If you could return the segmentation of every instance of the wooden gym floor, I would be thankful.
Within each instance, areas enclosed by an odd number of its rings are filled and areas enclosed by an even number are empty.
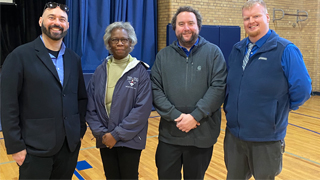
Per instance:
[[[286,139],[286,151],[283,157],[283,169],[280,175],[275,178],[278,180],[299,180],[306,179],[311,180],[320,179],[320,96],[312,96],[299,110],[291,112],[289,116],[289,122]],[[72,179],[105,179],[99,151],[95,146],[95,141],[89,128],[85,136],[82,144],[77,168]],[[148,136],[146,149],[142,151],[139,170],[139,179],[144,180],[152,180],[157,179],[157,170],[155,164],[155,153],[158,142],[157,134],[158,136],[159,115],[154,111],[150,113],[149,123]],[[223,141],[225,133],[226,120],[224,114],[222,114],[222,123],[221,132],[217,143],[215,144],[211,162],[205,175],[205,179],[226,179],[226,169],[224,164],[223,145]],[[4,141],[2,133],[0,131],[0,179],[18,179],[18,167],[11,157],[6,155],[6,151],[4,145]]]

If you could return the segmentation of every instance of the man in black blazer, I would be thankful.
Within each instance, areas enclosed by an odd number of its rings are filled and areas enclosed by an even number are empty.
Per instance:
[[[84,135],[86,130],[86,126],[84,118],[87,104],[87,99],[81,66],[81,62],[80,57],[71,50],[66,48],[62,40],[66,34],[69,27],[68,17],[67,12],[69,8],[65,5],[51,2],[46,4],[44,11],[39,20],[39,24],[42,30],[42,35],[33,41],[20,46],[8,55],[3,66],[1,78],[2,87],[1,96],[1,118],[6,148],[8,154],[12,154],[12,156],[19,166],[19,179],[71,179],[75,168],[80,147],[80,140]]]

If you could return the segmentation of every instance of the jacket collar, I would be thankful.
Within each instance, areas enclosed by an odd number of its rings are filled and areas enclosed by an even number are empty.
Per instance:
[[[44,44],[39,35],[39,37],[34,40],[35,52],[38,57],[48,69],[54,76],[59,83],[60,83],[59,79],[58,74],[54,65]]]
[[[140,63],[145,67],[147,68],[145,69],[149,68],[149,65],[146,63],[136,59],[137,58],[133,58],[133,59],[127,66],[123,72],[121,76],[125,74],[127,72],[134,68]],[[112,56],[111,54],[110,56],[106,57],[103,63],[102,62],[104,70],[106,70],[106,67],[108,66],[106,66],[109,60],[111,60]]]
[[[43,63],[54,76],[58,83],[61,85],[57,71],[47,50],[40,36],[34,40],[36,54]],[[70,73],[73,68],[73,62],[70,60],[66,61],[65,59],[70,59],[72,58],[71,55],[65,48],[65,52],[63,56],[64,62],[63,60],[64,68],[64,79],[63,88],[64,88],[68,81]]]
[[[199,48],[200,47],[205,44],[209,42],[204,38],[202,36],[198,35],[199,41],[197,45],[194,45],[196,46],[192,49],[192,53],[195,53]],[[169,46],[176,50],[179,54],[186,57],[186,55],[184,51],[180,48],[179,47],[177,42],[179,41],[177,40],[176,40],[170,45]]]
[[[279,36],[274,30],[271,30],[271,34],[269,38],[267,39],[266,43],[261,46],[257,52],[257,53],[262,52],[270,51],[271,50],[277,47],[277,44]],[[244,54],[245,48],[247,44],[248,38],[248,37],[238,42],[240,43],[235,44],[235,48],[239,51]]]

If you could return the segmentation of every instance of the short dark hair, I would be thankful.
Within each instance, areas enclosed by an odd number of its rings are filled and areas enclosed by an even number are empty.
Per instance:
[[[177,9],[177,11],[173,17],[171,21],[171,24],[174,31],[175,31],[176,27],[176,22],[178,14],[180,14],[182,12],[191,12],[195,14],[197,20],[197,24],[199,29],[199,32],[202,26],[202,17],[200,13],[198,13],[200,12],[194,9],[190,6],[182,6]]]

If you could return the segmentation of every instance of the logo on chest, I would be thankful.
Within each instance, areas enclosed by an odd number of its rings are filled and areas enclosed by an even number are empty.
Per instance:
[[[259,57],[258,61],[259,60],[265,60],[266,62],[267,58],[265,57]]]
[[[130,86],[126,86],[127,88],[131,88],[136,89],[134,86],[137,82],[138,84],[139,79],[136,77],[127,76],[127,80]]]

